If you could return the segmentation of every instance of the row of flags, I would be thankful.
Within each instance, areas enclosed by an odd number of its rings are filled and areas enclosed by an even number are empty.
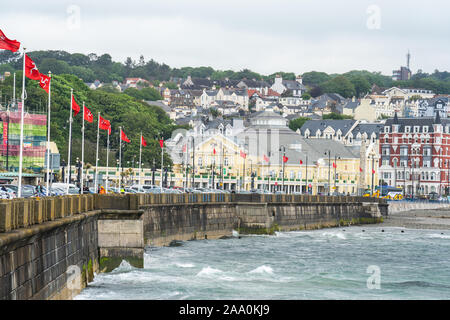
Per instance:
[[[26,54],[24,48],[23,57],[23,78],[22,101],[21,129],[20,148],[19,173],[19,198],[21,194],[22,166],[23,162],[23,129],[25,85],[25,77],[34,80],[39,81],[39,86],[48,93],[48,113],[47,154],[50,154],[50,125],[51,95],[51,75],[46,75],[40,72],[34,61]],[[68,156],[68,173],[70,172],[71,152],[72,114],[75,118],[81,111],[81,108],[75,99],[71,88],[70,113],[70,124]],[[94,116],[87,106],[83,103],[83,111],[82,134],[83,134],[81,167],[82,171],[81,185],[83,185],[84,144],[84,130],[85,122],[94,123]],[[20,42],[16,40],[10,40],[0,29],[0,49],[8,50],[16,53],[20,48]],[[98,130],[106,130],[108,132],[107,157],[108,164],[109,146],[109,139],[112,127],[110,121],[102,117],[99,111],[98,116]],[[120,126],[120,154],[121,150],[122,142],[132,143]],[[140,162],[139,166],[141,166],[142,147],[146,147],[147,143],[141,131],[140,148]],[[99,131],[97,133],[97,150],[96,161],[95,188],[97,191],[97,173],[98,155]],[[47,157],[47,196],[49,191],[49,157]],[[164,148],[164,140],[160,138],[159,142],[162,149]],[[106,190],[108,187],[108,175],[106,181]],[[69,184],[69,174],[67,174],[67,184]],[[83,193],[83,187],[81,192]],[[162,156],[163,158],[163,149]]]

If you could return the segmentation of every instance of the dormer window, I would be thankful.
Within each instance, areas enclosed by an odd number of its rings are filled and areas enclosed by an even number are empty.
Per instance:
[[[423,132],[426,133],[428,132],[428,126],[423,126]]]
[[[420,127],[418,126],[414,126],[414,133],[419,133],[420,131]]]
[[[390,131],[390,127],[389,126],[385,126],[384,129],[384,133],[389,133]]]
[[[411,127],[409,126],[405,126],[405,131],[406,133],[410,133],[411,131]]]

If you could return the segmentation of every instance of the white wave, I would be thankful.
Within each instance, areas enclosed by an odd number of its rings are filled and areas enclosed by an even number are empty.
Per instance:
[[[134,268],[134,267],[129,264],[130,263],[123,259],[119,266],[112,271],[113,272],[121,272],[130,271],[136,268]]]
[[[235,230],[232,230],[232,236],[235,237],[239,237],[239,232]]]
[[[264,265],[257,267],[257,268],[250,271],[249,273],[266,274],[273,274],[273,269],[269,266]]]
[[[345,235],[341,232],[326,232],[322,233],[323,236],[330,237],[330,238],[334,237],[345,240],[346,239],[347,239]]]
[[[429,237],[432,238],[450,239],[450,235],[436,234],[430,234]]]
[[[208,266],[204,268],[196,275],[199,276],[207,276],[223,272],[221,270],[212,268],[209,266]]]
[[[195,266],[194,264],[190,263],[176,263],[175,265],[182,268],[191,268]]]

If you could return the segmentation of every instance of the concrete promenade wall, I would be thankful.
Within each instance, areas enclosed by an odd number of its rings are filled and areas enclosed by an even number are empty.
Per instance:
[[[175,240],[208,239],[231,235],[233,229],[246,233],[272,233],[277,230],[311,229],[345,224],[368,223],[376,222],[387,213],[387,201],[368,198],[286,195],[203,194],[129,194],[125,195],[82,195],[28,199],[0,200],[0,299],[71,299],[93,280],[94,272],[107,272],[118,266],[123,259],[138,267],[143,267],[144,246],[149,245],[160,246],[169,244]]]
[[[393,202],[389,202],[389,213],[408,211],[415,210],[438,209],[442,208],[446,208],[450,209],[450,204],[448,203],[442,202],[421,202],[401,201],[391,201]]]
[[[38,199],[21,199],[2,201],[0,208],[1,231],[0,236],[0,299],[71,299],[85,287],[87,282],[93,280],[94,272],[98,272],[97,225],[97,212],[93,210],[94,200],[93,195]],[[73,279],[73,287],[69,288],[68,281]]]

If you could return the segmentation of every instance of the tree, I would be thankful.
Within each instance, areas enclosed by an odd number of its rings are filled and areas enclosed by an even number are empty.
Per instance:
[[[319,86],[314,86],[309,92],[310,95],[315,98],[323,94],[323,89]]]
[[[306,117],[299,117],[299,118],[289,121],[289,128],[294,131],[295,131],[303,126],[303,125],[306,121],[311,120],[310,118]]]
[[[344,76],[341,76],[341,75],[329,80],[322,85],[322,87],[325,93],[337,93],[341,95],[346,98],[350,98],[356,94],[356,91],[354,85]]]
[[[176,83],[172,82],[166,82],[165,85],[167,88],[175,90],[179,88],[178,87]]]
[[[358,98],[368,93],[371,88],[371,86],[368,80],[362,76],[360,75],[359,75],[351,78],[350,77],[350,81],[353,85],[355,89],[356,95]]]
[[[309,72],[303,73],[302,77],[303,81],[303,84],[314,87],[322,84],[331,79],[331,77],[327,74],[323,72],[310,71],[312,72]]]
[[[310,93],[304,92],[306,93],[302,94],[301,98],[304,100],[310,100],[311,98],[311,97]]]
[[[325,114],[322,117],[322,119],[342,120],[347,119],[353,119],[353,116],[345,115],[332,112],[333,113]]]

